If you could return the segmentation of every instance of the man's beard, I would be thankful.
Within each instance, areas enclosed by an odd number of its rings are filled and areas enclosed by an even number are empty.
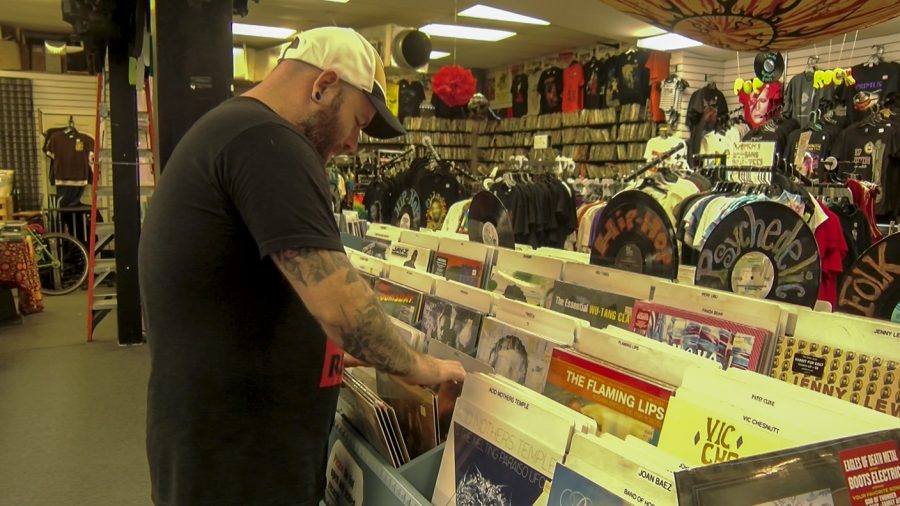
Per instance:
[[[316,111],[297,124],[297,128],[312,144],[322,159],[327,163],[333,154],[339,152],[341,141],[340,139],[339,110],[342,98],[339,94],[327,108]]]

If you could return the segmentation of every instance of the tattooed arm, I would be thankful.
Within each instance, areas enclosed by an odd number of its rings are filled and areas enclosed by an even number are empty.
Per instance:
[[[315,249],[291,249],[272,254],[272,259],[294,288],[310,312],[322,326],[328,336],[338,343],[347,353],[386,372],[403,376],[411,383],[432,384],[450,380],[463,380],[464,372],[460,364],[456,362],[439,360],[418,353],[400,338],[389,318],[381,307],[370,287],[359,275],[343,252]]]

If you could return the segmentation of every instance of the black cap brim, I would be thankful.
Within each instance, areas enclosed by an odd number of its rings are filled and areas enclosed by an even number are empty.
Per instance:
[[[368,98],[377,111],[371,122],[363,131],[368,135],[375,138],[384,139],[388,139],[404,135],[407,133],[398,119],[393,114],[388,107],[383,98],[370,93],[366,93]]]

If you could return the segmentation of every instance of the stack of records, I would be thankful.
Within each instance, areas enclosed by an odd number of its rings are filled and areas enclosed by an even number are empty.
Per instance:
[[[490,365],[498,374],[538,392],[543,391],[554,347],[570,344],[558,341],[549,336],[541,336],[529,331],[516,327],[492,317],[484,319],[479,337],[476,358]]]
[[[394,467],[399,467],[409,461],[409,454],[401,434],[395,410],[374,394],[377,388],[374,382],[374,370],[367,373],[362,369],[352,368],[344,371],[344,380],[338,402],[338,410],[364,437],[382,457]]]
[[[490,266],[489,262],[493,254],[493,249],[483,244],[473,242],[448,239],[442,239],[439,248],[432,263],[431,272],[448,280],[479,288],[483,288]]]
[[[553,287],[556,280],[561,277],[563,262],[560,260],[532,255],[512,250],[501,249],[498,253],[497,263],[493,268],[487,286],[488,291],[499,293],[510,299],[542,307],[547,307],[548,295]]]
[[[547,307],[555,311],[571,316],[588,321],[592,327],[601,328],[613,326],[625,329],[630,328],[632,313],[636,298],[589,288],[563,281],[555,281],[553,288],[547,300]]]

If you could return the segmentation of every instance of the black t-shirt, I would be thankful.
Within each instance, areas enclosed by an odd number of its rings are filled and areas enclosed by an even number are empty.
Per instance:
[[[528,110],[528,76],[525,74],[518,74],[513,78],[511,88],[513,117],[521,117],[527,114]]]
[[[783,156],[787,163],[793,164],[798,172],[810,178],[824,178],[824,165],[820,162],[830,155],[830,138],[826,130],[814,131],[797,129],[789,135],[786,142]]]
[[[749,142],[775,142],[775,149],[776,153],[783,153],[789,136],[796,130],[799,129],[799,123],[796,119],[786,118],[778,122],[768,122],[757,129],[747,133],[742,140]]]
[[[398,117],[401,121],[407,117],[418,117],[420,114],[420,106],[425,98],[424,88],[421,82],[415,81],[410,83],[405,80],[401,80],[399,84],[398,103]]]
[[[552,67],[543,71],[540,77],[538,85],[538,91],[541,97],[540,104],[540,114],[545,114],[561,112],[562,104],[563,81],[562,76],[562,70],[558,67]]]
[[[900,92],[900,64],[892,62],[883,62],[873,66],[861,65],[852,66],[852,74],[856,82],[853,87],[847,90],[846,94],[847,115],[851,123],[860,121],[868,117],[872,108],[878,104],[883,104],[886,99]]]
[[[646,65],[650,53],[646,51],[638,51],[630,54],[623,55],[617,68],[618,86],[618,99],[621,104],[629,104],[634,103],[643,104],[649,99],[650,93],[650,72]]]
[[[832,154],[840,161],[849,163],[840,166],[841,172],[854,172],[859,179],[875,182],[881,190],[876,198],[876,214],[887,214],[893,211],[899,201],[900,191],[897,187],[900,183],[894,179],[899,169],[895,158],[900,154],[900,129],[888,123],[880,126],[861,125],[847,128],[837,138],[832,149]]]
[[[605,86],[607,76],[603,74],[603,64],[595,59],[591,59],[588,63],[584,65],[584,77],[585,81],[584,88],[584,109],[598,109],[603,107],[604,100]]]
[[[375,181],[370,184],[365,193],[363,204],[367,212],[368,220],[373,223],[391,223],[392,219],[392,188],[387,182],[381,181]]]
[[[420,223],[422,227],[432,230],[440,230],[447,215],[448,209],[456,202],[463,199],[463,189],[455,177],[440,170],[432,171],[424,170],[414,185],[414,189],[422,200]]]
[[[159,182],[143,226],[139,252],[140,283],[152,363],[148,393],[147,448],[155,504],[205,506],[232,504],[317,505],[323,494],[327,446],[340,386],[342,357],[268,255],[293,247],[344,251],[330,205],[328,183],[322,161],[308,140],[261,102],[248,98],[233,98],[204,115],[178,143]]]

